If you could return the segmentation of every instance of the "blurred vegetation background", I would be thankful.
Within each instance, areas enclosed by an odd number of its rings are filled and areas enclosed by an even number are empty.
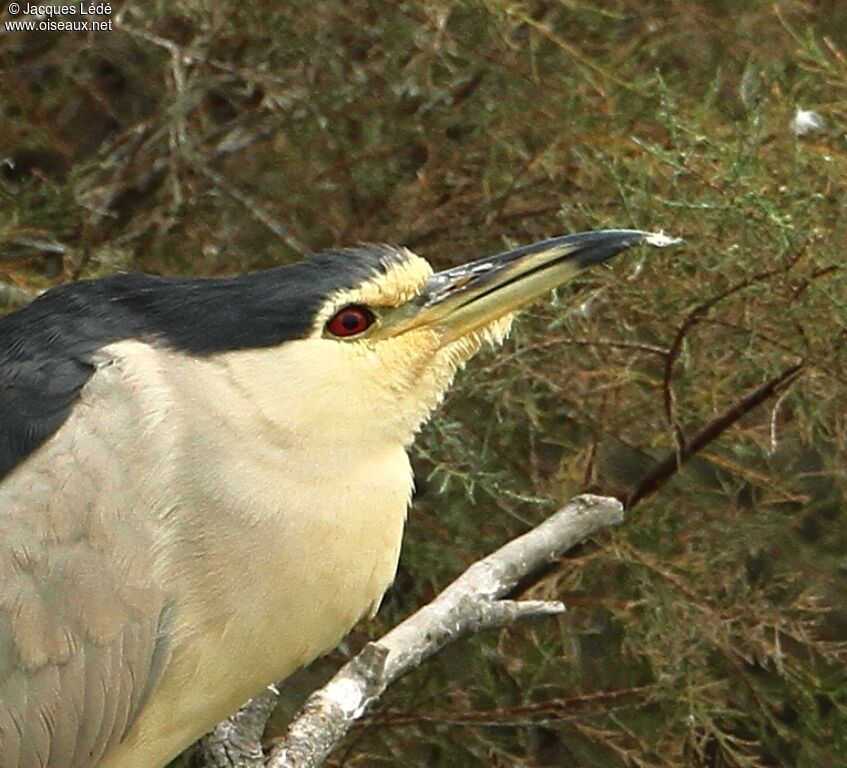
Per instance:
[[[845,246],[847,239],[847,4],[833,0],[687,2],[683,0],[493,0],[210,2],[115,3],[112,31],[93,34],[0,31],[0,298],[10,306],[59,282],[124,270],[219,275],[289,263],[311,250],[372,240],[406,244],[440,267],[556,234],[599,227],[662,229],[685,238],[685,247],[628,253],[524,314],[503,350],[485,353],[471,364],[413,451],[419,484],[397,580],[376,620],[287,688],[293,701],[351,652],[415,609],[474,560],[544,518],[564,500],[586,489],[633,501],[625,526],[579,548],[525,592],[565,600],[567,616],[485,635],[453,647],[396,685],[330,761],[333,766],[813,767],[847,765],[847,511],[847,397]],[[665,459],[670,481],[651,483],[649,473]],[[748,396],[771,381],[755,408]]]

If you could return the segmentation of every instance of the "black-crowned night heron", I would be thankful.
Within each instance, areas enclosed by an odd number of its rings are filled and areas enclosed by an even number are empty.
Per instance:
[[[255,693],[335,646],[357,619],[376,609],[395,572],[413,482],[406,450],[461,366],[487,340],[500,341],[510,326],[512,312],[583,268],[654,236],[620,229],[557,238],[435,274],[425,260],[402,248],[374,247],[323,253],[289,267],[234,278],[174,279],[131,274],[62,286],[0,321],[0,767],[12,768],[158,768]]]

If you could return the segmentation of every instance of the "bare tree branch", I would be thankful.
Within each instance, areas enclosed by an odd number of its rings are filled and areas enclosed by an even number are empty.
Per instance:
[[[672,383],[674,367],[679,356],[688,333],[697,325],[704,321],[710,311],[722,301],[754,285],[760,284],[773,278],[790,272],[805,255],[807,243],[788,258],[785,263],[777,267],[757,273],[733,284],[694,307],[679,326],[666,354],[663,378],[663,390],[666,419],[673,428],[675,437],[682,453],[684,437],[675,417],[675,403],[676,399]]]
[[[804,363],[797,363],[757,387],[737,400],[716,417],[705,425],[693,436],[685,441],[681,449],[672,451],[644,474],[626,498],[626,508],[632,508],[645,497],[655,492],[667,482],[688,459],[722,434],[745,415],[769,398],[780,392],[802,373]]]
[[[314,768],[319,767],[369,705],[380,697],[391,683],[451,642],[484,629],[509,626],[519,619],[562,614],[566,608],[558,601],[519,601],[504,599],[528,577],[600,529],[622,523],[623,507],[617,499],[588,495],[575,498],[543,523],[472,565],[437,597],[376,642],[370,643],[322,688],[311,695],[285,737],[274,749],[267,763],[267,768]],[[234,737],[242,749],[248,741],[238,720],[242,712],[219,726],[205,741],[214,740],[219,753],[226,754]],[[207,762],[209,768],[255,764],[244,762]],[[258,750],[260,734],[254,732],[254,748]]]
[[[234,715],[220,724],[209,734],[200,741],[191,763],[204,768],[264,768],[264,754],[261,746],[263,734],[268,720],[275,708],[279,697],[278,691],[272,686],[248,702]]]

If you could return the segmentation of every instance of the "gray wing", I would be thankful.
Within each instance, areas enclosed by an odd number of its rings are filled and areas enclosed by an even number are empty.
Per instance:
[[[114,382],[119,378],[106,367],[95,372],[80,389],[75,404],[58,430],[0,480],[0,767],[5,768],[89,768],[122,739],[155,688],[168,659],[168,603],[155,577],[156,515],[141,501],[150,496],[133,465],[140,450],[136,433],[144,419],[131,395]]]

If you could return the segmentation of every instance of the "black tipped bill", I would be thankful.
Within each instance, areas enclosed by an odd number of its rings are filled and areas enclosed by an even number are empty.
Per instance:
[[[400,323],[404,330],[424,326],[434,327],[445,333],[447,340],[469,333],[515,311],[569,279],[584,268],[602,262],[627,249],[643,242],[663,246],[680,242],[663,235],[635,230],[601,230],[561,236],[474,261],[434,274],[414,306],[413,314]]]

